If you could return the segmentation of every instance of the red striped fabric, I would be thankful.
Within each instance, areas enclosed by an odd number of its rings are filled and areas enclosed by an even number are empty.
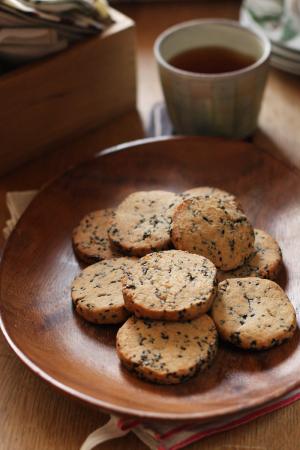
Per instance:
[[[228,419],[223,419],[213,422],[205,424],[196,424],[198,423],[184,425],[170,426],[155,424],[150,424],[144,421],[133,419],[118,419],[117,426],[122,430],[130,430],[137,433],[138,437],[142,438],[145,443],[149,445],[150,448],[158,450],[179,450],[195,442],[215,434],[229,430],[245,424],[262,416],[287,406],[300,399],[300,388],[297,388],[280,399],[267,404],[254,410],[232,416]]]

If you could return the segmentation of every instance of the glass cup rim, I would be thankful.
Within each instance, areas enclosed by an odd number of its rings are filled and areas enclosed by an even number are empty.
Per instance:
[[[254,31],[251,29],[242,25],[237,21],[225,19],[195,19],[188,21],[182,22],[166,29],[156,38],[153,49],[154,49],[154,54],[157,62],[165,68],[179,75],[182,75],[197,79],[212,79],[216,78],[220,79],[233,77],[237,75],[242,75],[254,70],[265,63],[269,59],[271,52],[271,45],[269,40],[261,31],[257,30]],[[221,73],[196,73],[177,68],[169,63],[161,54],[160,48],[165,39],[171,35],[183,29],[188,28],[195,25],[224,25],[236,28],[243,32],[245,32],[259,39],[263,45],[263,51],[261,57],[257,59],[254,63],[244,68],[233,71]]]

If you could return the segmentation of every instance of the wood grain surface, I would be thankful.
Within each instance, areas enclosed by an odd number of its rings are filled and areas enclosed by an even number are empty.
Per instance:
[[[136,21],[138,34],[138,80],[139,94],[138,107],[140,116],[133,112],[79,139],[68,141],[51,152],[0,179],[0,223],[2,228],[8,215],[5,205],[5,194],[7,190],[37,189],[71,165],[76,164],[102,148],[143,136],[140,118],[144,124],[148,123],[150,110],[155,102],[163,100],[152,52],[153,40],[163,29],[172,24],[197,17],[217,17],[238,18],[239,0],[203,0],[194,2],[189,1],[160,4],[121,5],[120,9]],[[0,417],[1,435],[0,446],[1,450],[76,450],[87,435],[107,420],[108,416],[65,398],[51,388],[25,368],[8,347],[0,335]],[[259,128],[253,138],[259,145],[300,167],[300,129],[298,125],[300,120],[300,82],[299,78],[271,69],[259,122]],[[194,450],[297,450],[300,439],[300,402],[258,419],[236,429],[206,439],[189,447]],[[131,433],[126,437],[101,445],[102,450],[145,450],[146,446]],[[0,244],[2,249],[4,241],[0,234]]]

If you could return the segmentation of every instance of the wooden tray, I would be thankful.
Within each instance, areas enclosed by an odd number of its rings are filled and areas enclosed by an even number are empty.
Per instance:
[[[120,366],[114,347],[116,326],[96,326],[86,323],[74,313],[70,298],[70,283],[81,268],[73,254],[70,237],[73,228],[84,214],[94,209],[116,205],[132,191],[143,189],[167,189],[179,192],[193,186],[208,184],[224,188],[238,195],[253,223],[275,235],[283,250],[285,265],[280,280],[299,312],[300,198],[300,174],[251,144],[207,138],[178,138],[138,141],[105,151],[97,158],[69,171],[44,189],[35,199],[20,221],[6,246],[1,269],[1,293],[0,306],[3,332],[12,348],[26,365],[42,378],[64,392],[107,411],[158,420],[205,421],[256,406],[281,395],[297,385],[300,380],[300,348],[298,331],[291,341],[269,351],[259,352],[245,352],[223,344],[212,367],[186,383],[175,387],[156,386],[137,379]]]
[[[130,18],[111,8],[110,13],[115,22],[99,35],[87,39],[55,55],[21,67],[0,77],[0,121],[1,125],[0,170],[1,174],[39,155],[43,152],[55,147],[71,137],[73,139],[135,108],[136,99],[135,24]]]

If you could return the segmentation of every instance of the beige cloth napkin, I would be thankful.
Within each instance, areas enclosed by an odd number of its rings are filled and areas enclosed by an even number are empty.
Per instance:
[[[23,213],[37,193],[37,190],[31,190],[29,191],[21,191],[7,192],[6,197],[6,202],[10,215],[10,219],[7,220],[5,228],[3,230],[4,237],[7,239],[11,233],[19,219]]]

